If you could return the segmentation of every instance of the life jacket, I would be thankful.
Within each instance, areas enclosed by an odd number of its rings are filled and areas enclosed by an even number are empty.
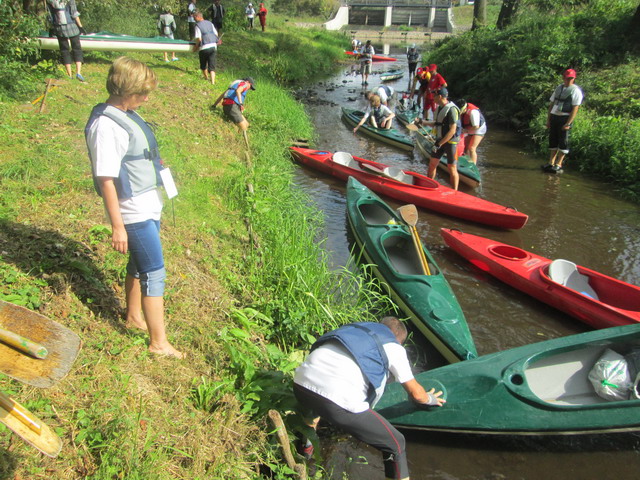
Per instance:
[[[119,199],[131,198],[157,188],[163,184],[159,173],[164,167],[160,156],[156,139],[151,127],[134,111],[125,112],[106,103],[102,103],[94,107],[85,128],[85,138],[88,138],[89,130],[94,121],[101,116],[105,116],[113,120],[129,134],[128,150],[122,160],[119,175],[114,181]],[[99,185],[94,173],[94,185],[98,194],[101,195]]]
[[[467,102],[467,108],[465,112],[461,117],[462,127],[465,128],[471,127],[471,112],[474,110],[478,110],[480,117],[480,124],[478,128],[482,127],[485,123],[485,119],[482,113],[477,106]]]
[[[387,96],[388,97],[392,97],[390,96],[394,93],[393,92],[392,88],[386,85],[383,85],[379,88],[383,89]]]
[[[63,6],[62,2],[58,2],[59,8],[54,7],[54,6],[47,2],[47,6],[49,9],[51,17],[51,20],[54,26],[68,25],[75,24],[75,20],[73,18],[71,14],[71,8],[69,3],[64,4]]]
[[[360,368],[368,384],[367,402],[371,405],[382,395],[389,369],[389,364],[387,356],[383,348],[383,344],[398,343],[397,339],[388,327],[380,323],[366,322],[359,322],[346,325],[327,333],[319,338],[311,347],[312,351],[328,341],[337,340],[348,350]]]
[[[451,125],[451,120],[449,114],[452,108],[457,112],[458,118],[456,122],[456,131],[453,137],[447,142],[453,144],[457,143],[460,139],[462,127],[459,109],[454,103],[448,102],[446,105],[438,107],[435,113],[435,124],[437,131],[437,138],[442,139],[446,134],[448,132]]]
[[[565,88],[564,84],[557,87],[554,93],[554,103],[562,113],[570,113],[573,107],[572,102],[572,95],[578,87],[577,85],[573,84]]]
[[[216,30],[214,26],[210,21],[206,20],[202,20],[196,23],[197,28],[200,30],[202,38],[201,39],[201,45],[206,45],[211,44],[216,45],[217,49],[217,43],[219,38],[217,34]]]
[[[417,63],[420,55],[418,51],[416,50],[415,49],[412,53],[410,49],[407,53],[407,57],[408,63]]]
[[[365,63],[371,63],[373,54],[375,53],[375,51],[372,45],[366,46],[367,45],[363,46],[360,52],[360,57],[362,62]]]
[[[160,21],[162,29],[162,34],[167,36],[172,34],[175,30],[173,18],[174,17],[169,14],[164,14],[160,16]]]
[[[375,119],[376,123],[379,128],[381,123],[384,118],[382,105],[378,106],[380,107],[376,107],[372,108],[372,114]]]
[[[223,99],[223,105],[229,105],[235,103],[240,105],[237,90],[243,82],[249,83],[244,80],[235,80],[229,87],[225,93]],[[242,105],[244,101],[249,89],[245,89],[241,94]]]

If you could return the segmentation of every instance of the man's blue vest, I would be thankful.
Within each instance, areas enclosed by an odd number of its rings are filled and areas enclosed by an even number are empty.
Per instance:
[[[326,342],[332,340],[337,340],[348,350],[360,368],[369,385],[367,401],[371,404],[378,394],[377,390],[383,385],[389,370],[388,358],[383,348],[384,343],[398,343],[395,336],[389,328],[383,324],[370,322],[360,322],[343,326],[320,337],[311,347],[312,351]]]
[[[196,23],[196,25],[199,29],[201,33],[201,44],[203,45],[212,44],[217,46],[218,38],[214,25],[209,21],[203,20]]]
[[[113,120],[129,134],[129,145],[126,153],[122,160],[119,175],[114,181],[119,200],[130,198],[154,189],[162,185],[160,171],[164,168],[160,156],[156,139],[151,127],[134,111],[125,112],[104,102],[93,108],[85,129],[85,138],[87,138],[90,126],[98,117],[103,115]],[[93,171],[96,191],[101,195],[98,182]]]

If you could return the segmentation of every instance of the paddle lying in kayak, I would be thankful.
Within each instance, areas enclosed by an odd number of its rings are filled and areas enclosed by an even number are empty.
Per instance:
[[[362,254],[383,286],[404,313],[449,362],[464,360],[477,356],[476,348],[463,313],[450,286],[433,258],[418,239],[415,245],[415,238],[403,222],[400,216],[370,190],[351,176],[347,185],[347,217],[358,246],[355,252],[356,256]],[[426,267],[431,274],[426,275],[422,265],[422,255],[425,259]]]
[[[640,322],[640,287],[632,285],[562,259],[552,260],[513,246],[456,230],[442,228],[441,234],[446,244],[477,267],[511,286],[520,290],[596,328],[604,328]]]
[[[345,181],[352,176],[374,191],[405,203],[410,203],[446,215],[507,229],[519,229],[527,223],[528,216],[511,207],[502,206],[459,191],[455,191],[419,173],[356,157],[346,152],[338,152],[334,153],[298,147],[290,147],[292,156],[301,163]]]
[[[629,325],[565,337],[516,348],[416,374],[416,380],[423,385],[445,385],[447,393],[447,404],[441,408],[426,411],[418,408],[407,399],[407,395],[398,383],[388,385],[375,410],[395,425],[401,428],[466,433],[521,435],[551,435],[619,432],[640,430],[640,398],[612,401],[599,397],[588,376],[593,367],[607,349],[611,349],[624,356],[640,347],[640,325]]]

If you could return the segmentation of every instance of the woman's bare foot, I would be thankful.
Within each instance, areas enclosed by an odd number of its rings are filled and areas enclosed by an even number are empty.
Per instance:
[[[144,331],[148,331],[148,328],[145,321],[140,318],[137,319],[132,317],[127,317],[125,325],[126,328],[133,329],[139,329]]]
[[[167,346],[161,348],[150,345],[149,350],[150,352],[158,355],[167,356],[172,356],[182,360],[187,355],[179,351],[169,344],[165,345]]]

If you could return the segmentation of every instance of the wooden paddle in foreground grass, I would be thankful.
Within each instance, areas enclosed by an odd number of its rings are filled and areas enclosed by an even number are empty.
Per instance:
[[[59,453],[61,449],[62,443],[61,439],[54,433],[52,429],[35,416],[27,409],[5,394],[0,391],[0,421],[25,441],[49,457],[55,458]]]
[[[430,269],[420,241],[416,226],[418,217],[418,214],[416,206],[412,204],[408,204],[400,207],[397,210],[404,222],[410,227],[415,247],[417,249],[423,271],[427,275],[431,275]]]

